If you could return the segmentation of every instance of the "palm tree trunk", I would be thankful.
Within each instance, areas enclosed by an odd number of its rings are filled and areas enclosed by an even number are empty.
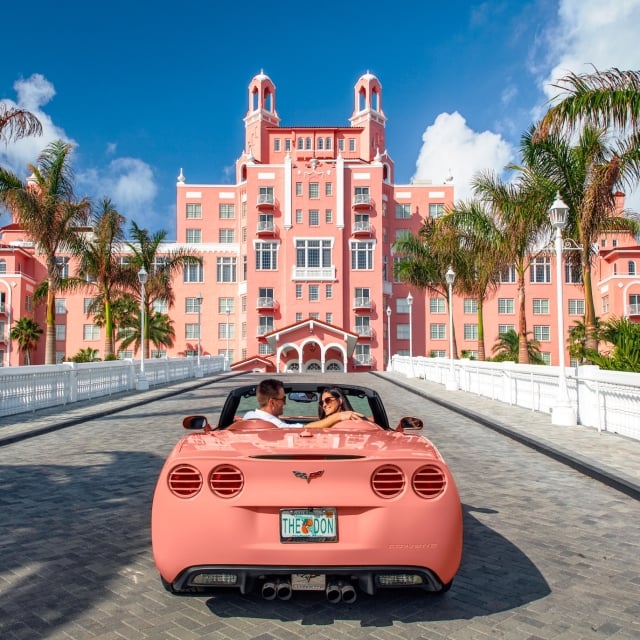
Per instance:
[[[596,351],[598,347],[598,341],[596,335],[596,321],[595,306],[593,296],[593,290],[590,265],[587,257],[583,251],[582,262],[582,274],[585,303],[585,345],[586,349]]]
[[[105,330],[104,349],[103,358],[106,359],[114,354],[114,339],[113,335],[114,333],[111,309],[111,306],[109,302],[105,300],[104,308],[105,320]]]
[[[56,339],[55,316],[55,296],[52,290],[51,284],[51,280],[49,280],[49,286],[47,294],[46,313],[45,355],[45,365],[56,364]]]
[[[477,346],[478,354],[478,361],[485,361],[486,357],[484,335],[483,310],[483,298],[478,296],[477,303],[477,314],[478,336]]]
[[[519,326],[518,333],[519,339],[518,362],[522,364],[529,364],[529,354],[527,340],[526,306],[525,281],[524,270],[518,270],[518,285],[517,289],[518,293],[519,319]]]

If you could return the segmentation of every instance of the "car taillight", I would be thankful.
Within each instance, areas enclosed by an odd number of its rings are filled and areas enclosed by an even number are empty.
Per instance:
[[[200,491],[203,483],[202,477],[198,469],[192,466],[183,464],[173,468],[168,475],[168,482],[169,488],[174,495],[181,498],[187,498],[192,497]]]
[[[418,496],[428,499],[437,497],[444,491],[446,484],[446,476],[440,468],[434,465],[427,465],[418,469],[414,474],[412,480],[412,485],[413,489]]]
[[[376,469],[372,475],[371,480],[371,485],[375,494],[382,498],[393,498],[399,495],[403,492],[405,485],[405,477],[401,469],[392,465],[385,465]]]
[[[241,471],[237,467],[230,465],[224,464],[216,467],[211,471],[209,478],[209,484],[213,493],[219,497],[226,498],[236,497],[242,490],[244,485],[244,477]]]

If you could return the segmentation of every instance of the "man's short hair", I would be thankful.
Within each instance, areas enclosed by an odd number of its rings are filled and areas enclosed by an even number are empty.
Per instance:
[[[284,391],[284,385],[281,380],[273,379],[265,379],[258,384],[256,388],[256,397],[259,407],[265,406],[271,398],[277,398],[280,394],[280,390]]]

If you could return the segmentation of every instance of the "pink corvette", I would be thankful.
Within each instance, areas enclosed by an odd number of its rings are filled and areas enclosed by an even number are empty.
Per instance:
[[[423,422],[416,418],[403,418],[395,429],[390,427],[382,401],[376,391],[363,387],[339,385],[355,411],[367,416],[367,420],[341,422],[329,429],[279,428],[265,421],[238,419],[256,406],[255,385],[236,388],[227,398],[217,425],[212,427],[204,416],[188,416],[182,424],[192,431],[179,441],[164,464],[156,486],[152,511],[152,542],[154,559],[165,587],[174,593],[195,592],[222,587],[237,588],[244,594],[257,590],[263,598],[288,600],[295,591],[322,591],[330,602],[354,602],[360,591],[373,596],[379,589],[414,587],[430,592],[448,591],[460,564],[462,549],[462,514],[459,496],[449,468],[434,445],[419,432]],[[285,420],[298,424],[317,419],[317,403],[326,384],[296,382],[285,386],[287,397]]]

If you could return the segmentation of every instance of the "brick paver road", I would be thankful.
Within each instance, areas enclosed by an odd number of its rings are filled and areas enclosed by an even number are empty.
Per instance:
[[[502,435],[373,376],[358,376],[357,382],[374,386],[383,396],[392,421],[408,413],[427,417],[427,433],[450,463],[457,481],[465,510],[465,546],[463,564],[450,592],[438,598],[415,592],[389,592],[370,597],[363,595],[353,605],[329,605],[320,594],[296,593],[291,601],[267,601],[228,590],[195,597],[175,597],[163,590],[154,567],[149,540],[149,516],[153,487],[164,458],[181,433],[181,416],[198,411],[214,418],[229,387],[239,381],[229,380],[0,448],[0,639],[46,638],[57,639],[276,639],[482,639],[493,638],[582,640],[586,638],[640,639],[640,503]],[[186,537],[185,544],[206,544]]]

